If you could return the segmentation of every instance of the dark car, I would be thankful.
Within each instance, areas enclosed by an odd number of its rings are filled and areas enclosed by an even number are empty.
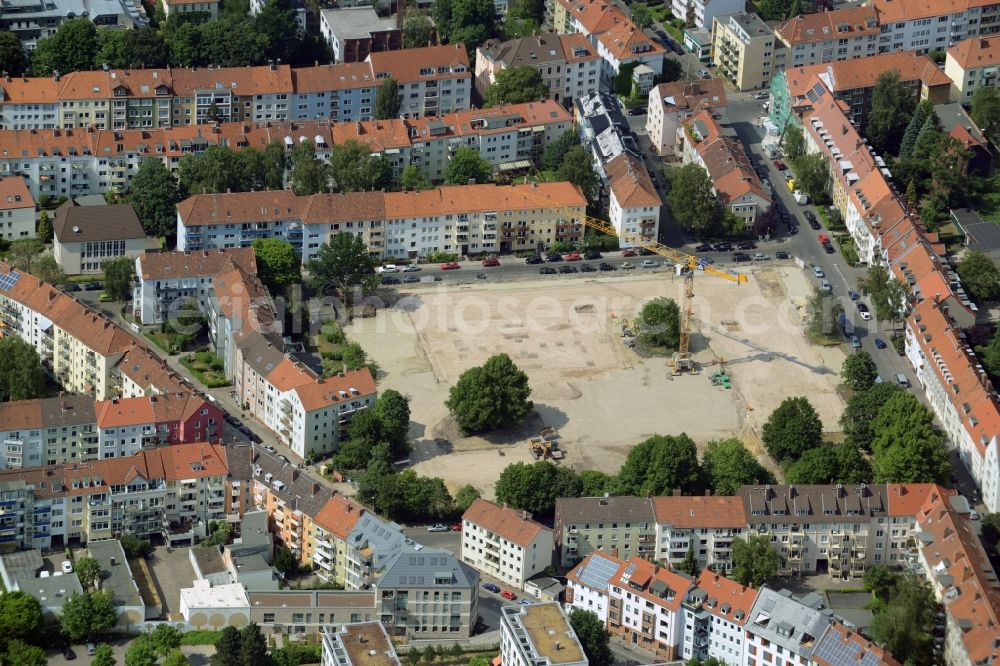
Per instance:
[[[487,582],[483,584],[482,588],[490,592],[496,593],[500,592],[500,587],[492,583]]]
[[[81,291],[80,285],[75,283],[69,283],[64,285],[63,289],[67,292],[77,292]]]
[[[805,210],[804,213],[805,217],[810,221],[816,221],[816,214],[809,210]]]
[[[538,255],[533,255],[525,259],[525,263],[529,265],[533,265],[540,264],[544,261],[542,257]]]
[[[556,274],[557,272],[555,268],[546,266],[541,267],[538,272],[543,275],[547,275]]]
[[[781,259],[788,259],[790,258],[790,254],[788,252],[784,251],[779,251],[774,254],[776,260]]]
[[[743,241],[737,244],[737,248],[740,250],[749,250],[756,249],[755,243],[751,241]]]
[[[809,226],[814,230],[820,230],[822,227],[818,220],[814,217],[812,218],[808,218]]]
[[[789,225],[788,227],[789,235],[797,235],[798,233],[798,227],[794,225]]]
[[[654,256],[656,253],[651,250],[648,249],[643,247],[644,248],[639,248],[638,251],[639,256]]]
[[[669,45],[672,51],[677,55],[684,55],[685,53],[684,49],[678,44],[674,41],[670,39]]]
[[[382,284],[387,285],[397,285],[401,282],[399,278],[391,277],[382,278]]]
[[[594,260],[602,258],[601,252],[594,250],[590,250],[585,252],[583,256],[585,260]]]
[[[560,262],[563,261],[563,257],[559,254],[554,253],[547,256],[546,261],[550,263]]]
[[[836,252],[835,248],[829,243],[824,244],[824,248],[827,254],[832,254]]]
[[[880,338],[875,338],[874,341],[875,347],[878,349],[885,349],[887,346],[886,342]]]
[[[858,301],[856,304],[857,310],[860,312],[869,312],[869,310],[868,306],[864,302]]]
[[[564,265],[558,268],[558,272],[561,274],[568,274],[577,273],[578,271],[575,266],[568,265]]]
[[[584,264],[579,267],[580,272],[594,272],[597,270],[593,265],[589,264]]]
[[[603,262],[599,266],[599,270],[603,272],[607,272],[616,270],[615,266],[609,263]]]
[[[734,262],[747,262],[751,261],[751,255],[744,253],[740,252],[736,253],[731,257]]]
[[[62,648],[62,654],[65,660],[70,661],[76,659],[76,655],[72,648],[67,645]]]
[[[628,115],[633,117],[638,116],[644,115],[647,113],[647,109],[642,107],[637,107],[629,110]]]
[[[416,276],[411,276],[406,276],[403,281],[403,282],[408,284],[413,283],[418,283],[421,279]]]
[[[670,40],[669,36],[668,35],[665,31],[661,29],[657,29],[655,32],[656,36],[660,38],[662,40],[666,41]]]
[[[84,284],[83,289],[87,291],[94,291],[103,289],[103,283],[98,281],[90,282]]]
[[[708,243],[704,243],[695,247],[694,250],[697,253],[702,253],[714,251],[714,247]]]
[[[726,242],[717,243],[714,247],[715,252],[725,252],[732,251],[733,247],[732,243]]]

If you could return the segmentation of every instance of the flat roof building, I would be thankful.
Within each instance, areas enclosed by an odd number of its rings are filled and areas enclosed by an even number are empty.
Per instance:
[[[549,602],[517,606],[502,606],[501,611],[501,659],[504,666],[585,666],[589,663],[564,611],[557,602]]]
[[[321,666],[400,666],[400,662],[384,628],[379,622],[360,623],[343,625],[339,631],[328,629],[322,633],[322,649]]]

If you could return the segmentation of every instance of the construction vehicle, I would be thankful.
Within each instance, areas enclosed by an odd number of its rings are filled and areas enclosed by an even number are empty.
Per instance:
[[[540,438],[532,438],[529,443],[529,447],[533,457],[537,460],[545,460],[549,459],[556,460],[562,460],[564,457],[564,453],[559,447],[558,443],[554,441],[550,441]]]
[[[711,375],[711,379],[713,386],[721,386],[725,389],[731,389],[731,381],[729,376],[724,369]]]

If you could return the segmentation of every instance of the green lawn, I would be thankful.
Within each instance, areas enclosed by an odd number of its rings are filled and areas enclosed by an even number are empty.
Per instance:
[[[231,384],[224,376],[224,361],[208,351],[202,351],[182,357],[180,361],[198,380],[208,388],[218,388]]]
[[[181,644],[190,646],[201,645],[214,645],[221,636],[222,631],[204,630],[193,630],[183,633],[181,640]]]

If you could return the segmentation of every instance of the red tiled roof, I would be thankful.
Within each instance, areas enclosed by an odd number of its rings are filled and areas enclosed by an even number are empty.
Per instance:
[[[887,484],[888,515],[892,517],[898,516],[915,517],[919,514],[921,508],[926,502],[929,495],[934,492],[947,496],[957,492],[931,483],[907,483],[903,484]]]
[[[524,548],[528,548],[541,531],[552,531],[543,525],[531,519],[531,514],[524,511],[501,506],[487,500],[480,498],[475,500],[463,515],[462,519],[492,532],[507,540]]]
[[[626,588],[634,595],[642,598],[662,607],[677,611],[694,582],[691,578],[655,564],[642,558],[633,557],[622,565],[612,578],[611,583],[616,586]],[[651,593],[648,588],[655,582],[663,583],[674,595],[668,599],[669,594],[664,596]],[[627,581],[623,578],[627,569],[630,573]]]
[[[751,586],[744,585],[707,569],[701,572],[697,582],[697,587],[704,591],[707,596],[703,608],[709,612],[741,626],[747,623],[749,614],[758,595],[758,590]],[[706,603],[713,599],[715,603]]]
[[[351,499],[338,494],[334,494],[326,502],[321,509],[313,518],[314,523],[341,539],[346,540],[365,511],[364,507]]]
[[[947,51],[947,58],[953,61],[965,70],[995,65],[1000,62],[1000,35],[984,35],[964,40],[950,47]]]
[[[26,208],[30,208],[34,209],[35,203],[24,179],[20,177],[4,177],[0,179],[0,210],[12,210]]]
[[[876,11],[873,7],[859,6],[857,7],[848,7],[831,11],[797,15],[776,28],[775,32],[785,43],[793,46],[800,43],[821,42],[836,39],[850,39],[870,35],[877,35],[881,32]]]
[[[722,528],[745,527],[747,524],[742,496],[661,496],[652,498],[654,513],[657,524],[668,525],[677,528]]]
[[[149,397],[134,397],[133,398],[115,399],[97,402],[94,407],[97,415],[97,425],[101,428],[111,428],[125,426],[132,426],[157,423]]]

